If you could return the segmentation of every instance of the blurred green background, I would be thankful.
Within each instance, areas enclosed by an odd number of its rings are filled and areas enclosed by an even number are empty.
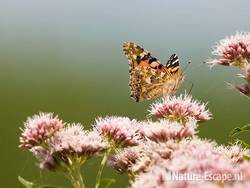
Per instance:
[[[128,116],[132,118],[144,119],[147,114],[147,108],[153,101],[136,103],[129,98],[128,77],[128,63],[122,52],[121,46],[123,41],[135,41],[151,51],[165,64],[168,57],[175,52],[180,58],[182,68],[189,59],[192,63],[185,72],[187,79],[180,92],[190,88],[191,82],[195,83],[191,93],[195,98],[208,103],[208,107],[214,115],[214,119],[199,126],[199,130],[202,137],[213,139],[220,143],[227,143],[230,130],[236,126],[250,123],[250,101],[237,93],[226,88],[225,80],[233,83],[241,81],[235,77],[238,70],[221,67],[216,67],[212,70],[202,63],[211,56],[211,49],[215,42],[237,31],[250,31],[249,12],[250,2],[246,0],[238,1],[221,0],[199,1],[192,0],[186,1],[163,1],[133,0],[121,1],[113,0],[99,1],[73,0],[69,1],[63,0],[1,0],[0,5],[0,106],[1,128],[0,135],[1,153],[0,157],[1,167],[1,187],[15,188],[21,186],[16,179],[18,175],[40,183],[54,184],[71,187],[62,175],[42,171],[37,168],[31,154],[17,148],[20,129],[27,117],[41,111],[53,112],[68,122],[80,122],[88,128],[97,116],[114,115]],[[94,180],[99,159],[89,161],[85,167],[85,179],[89,179],[88,186],[93,187]],[[127,178],[106,167],[104,177],[120,177],[115,187],[126,187]],[[246,140],[250,141],[249,135],[245,135]]]

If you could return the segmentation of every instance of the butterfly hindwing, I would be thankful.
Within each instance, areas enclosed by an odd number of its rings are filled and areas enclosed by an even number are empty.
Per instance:
[[[145,100],[148,100],[162,95],[162,89],[166,79],[169,77],[168,74],[156,71],[150,67],[141,67],[139,66],[137,67],[131,71],[130,76],[129,84],[131,92],[130,94],[133,99],[137,102]]]

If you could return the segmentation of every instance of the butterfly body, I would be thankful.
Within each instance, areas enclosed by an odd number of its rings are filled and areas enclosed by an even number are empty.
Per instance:
[[[157,58],[153,57],[151,53],[148,51],[132,42],[125,42],[123,45],[123,50],[129,61],[129,71],[130,73],[129,84],[131,92],[130,95],[137,103],[144,100],[148,100],[164,95],[170,95],[176,92],[176,91],[183,80],[183,76],[180,70],[178,57],[174,53],[170,58],[164,67]]]

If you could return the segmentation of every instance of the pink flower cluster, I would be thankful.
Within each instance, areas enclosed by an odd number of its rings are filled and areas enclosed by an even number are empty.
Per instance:
[[[214,50],[213,50],[212,54],[219,56],[219,57],[220,58],[209,61],[208,64],[212,66],[211,67],[215,65],[219,65],[234,66],[239,67],[242,74],[239,74],[239,76],[245,79],[246,83],[238,85],[233,84],[229,84],[231,88],[232,88],[240,93],[245,96],[250,97],[250,33],[236,33],[235,35],[228,37],[222,40],[216,45]]]
[[[165,118],[170,120],[183,122],[187,121],[191,119],[198,121],[206,121],[210,119],[211,119],[211,114],[206,108],[206,104],[193,100],[191,96],[185,95],[180,95],[179,97],[173,96],[168,96],[164,98],[160,101],[152,105],[150,111],[149,109],[150,114],[151,114],[159,118]]]
[[[154,160],[154,165],[148,166],[147,171],[141,172],[137,175],[135,180],[132,184],[132,188],[137,188],[141,186],[145,188],[159,187],[164,188],[176,188],[174,187],[183,188],[204,187],[205,185],[208,187],[222,187],[220,186],[231,188],[236,187],[243,188],[248,187],[245,185],[250,185],[250,163],[242,160],[236,161],[229,156],[234,156],[236,152],[238,156],[243,155],[244,151],[242,148],[235,146],[226,148],[218,145],[216,143],[196,138],[189,140],[185,139],[178,143],[177,147],[175,142],[172,148],[171,155],[167,160],[163,158],[160,159],[157,154],[157,160]],[[198,177],[198,180],[194,179]]]
[[[141,130],[141,135],[146,138],[147,138],[156,142],[165,142],[171,139],[175,139],[180,140],[184,138],[191,137],[197,132],[195,130],[197,126],[196,121],[192,120],[186,122],[185,126],[184,126],[177,122],[172,122],[165,120],[161,120],[157,122],[149,122],[149,121],[144,123]]]
[[[237,66],[242,67],[247,63],[249,62],[250,58],[250,33],[237,33],[234,35],[226,38],[219,41],[219,42],[215,47],[212,53],[215,55],[222,57],[220,59],[216,59],[209,62],[208,63],[212,65],[212,66],[217,64],[221,65],[232,66]]]
[[[25,127],[21,134],[20,139],[20,145],[19,147],[30,150],[33,154],[38,160],[40,168],[45,168],[51,170],[59,169],[65,165],[76,165],[72,163],[77,157],[77,160],[83,162],[90,157],[100,153],[106,148],[106,144],[101,138],[98,132],[94,131],[90,131],[84,130],[82,125],[78,124],[69,125],[65,126],[66,123],[49,113],[40,113],[39,115],[35,115],[31,117],[24,123]]]
[[[145,139],[145,140],[141,141],[139,145],[126,148],[117,153],[109,158],[109,165],[111,166],[120,172],[127,173],[130,175],[134,175],[142,172],[146,172],[154,165],[159,161],[163,159],[168,159],[172,156],[172,152],[178,148],[179,147],[178,143],[173,140],[169,140],[168,142],[159,142],[159,143]]]
[[[39,167],[42,169],[47,169],[52,171],[56,170],[59,166],[58,161],[54,159],[53,155],[51,155],[51,152],[47,149],[43,148],[45,147],[40,146],[36,146],[30,149],[30,150],[39,162]]]
[[[58,153],[61,155],[69,155],[73,154],[75,155],[84,156],[87,158],[99,153],[103,151],[106,147],[106,145],[102,140],[98,132],[94,131],[89,131],[83,130],[83,126],[80,124],[74,124],[67,127],[59,132],[57,132],[50,143],[49,148],[53,153]]]
[[[29,149],[35,146],[40,145],[45,142],[57,132],[62,129],[63,129],[64,125],[63,121],[57,118],[59,117],[55,116],[54,118],[52,113],[41,113],[28,118],[24,125],[25,128],[22,131],[21,135],[19,139],[20,144],[19,147],[23,148],[27,148]]]
[[[104,118],[100,118],[96,120],[96,125],[95,123],[94,127],[99,133],[110,145],[123,147],[136,145],[138,144],[140,140],[140,136],[139,132],[140,128],[140,124],[135,120],[130,120],[129,118],[125,117],[108,117]]]
[[[60,170],[71,173],[75,169],[80,169],[80,166],[88,159],[94,156],[103,154],[103,158],[100,169],[102,169],[107,159],[109,165],[118,171],[126,174],[130,177],[131,188],[138,188],[143,186],[145,188],[197,188],[202,187],[217,188],[221,187],[230,188],[242,188],[249,187],[250,183],[250,163],[244,159],[244,156],[249,154],[249,150],[243,149],[240,145],[224,146],[220,146],[211,140],[200,139],[197,135],[198,122],[210,120],[212,115],[206,107],[206,104],[194,100],[191,96],[185,95],[177,96],[169,96],[152,105],[150,111],[151,115],[158,117],[157,121],[148,120],[142,121],[132,120],[126,117],[112,117],[98,118],[92,128],[92,130],[85,130],[81,124],[67,124],[48,113],[42,113],[29,118],[25,123],[25,128],[22,132],[20,138],[20,147],[31,151],[38,160],[40,168],[43,168],[55,171]],[[183,175],[197,175],[201,179],[194,181]],[[173,179],[176,174],[181,175],[181,179]],[[247,77],[248,71],[242,75]]]

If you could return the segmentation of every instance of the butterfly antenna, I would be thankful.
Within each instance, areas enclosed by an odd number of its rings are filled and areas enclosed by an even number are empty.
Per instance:
[[[185,72],[190,64],[191,64],[191,61],[188,61],[183,70],[183,72]]]

